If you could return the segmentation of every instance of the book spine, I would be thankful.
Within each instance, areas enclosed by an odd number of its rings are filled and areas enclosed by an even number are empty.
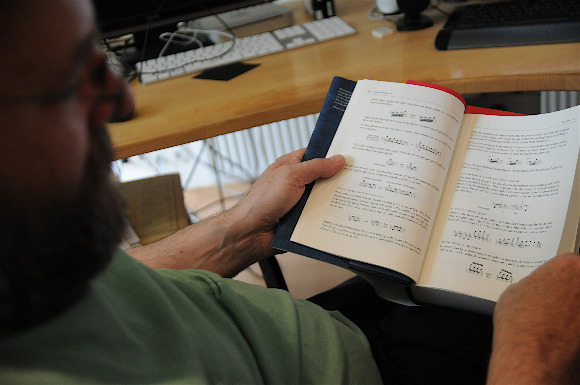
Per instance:
[[[320,114],[315,126],[304,156],[302,161],[318,158],[325,157],[345,111],[357,82],[339,77],[335,77],[331,83]],[[346,268],[348,264],[347,260],[341,258],[329,256],[315,249],[292,242],[290,238],[312,189],[313,183],[306,187],[305,192],[298,203],[281,219],[272,243],[272,247],[282,250],[292,252],[311,257]]]

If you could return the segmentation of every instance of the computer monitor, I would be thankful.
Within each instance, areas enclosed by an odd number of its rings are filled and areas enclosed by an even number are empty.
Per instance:
[[[127,34],[138,34],[150,29],[155,29],[166,26],[175,26],[178,22],[188,20],[267,2],[273,0],[94,0],[98,24],[103,38],[112,38]]]

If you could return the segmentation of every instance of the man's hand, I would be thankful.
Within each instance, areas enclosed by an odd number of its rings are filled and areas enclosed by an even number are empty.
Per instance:
[[[538,268],[530,275],[507,289],[498,302],[494,315],[494,326],[493,349],[489,373],[488,384],[524,384],[528,385],[541,384],[551,385],[562,384],[580,384],[580,256],[575,254],[566,254],[554,258]]]
[[[319,178],[331,177],[344,167],[345,161],[342,156],[301,162],[305,150],[298,150],[279,158],[262,174],[236,206],[229,210],[190,226],[167,238],[153,244],[130,250],[129,253],[151,267],[178,269],[198,268],[215,272],[223,276],[230,277],[255,262],[273,255],[278,252],[270,246],[278,221],[298,202],[307,185]]]
[[[333,176],[344,167],[345,161],[343,157],[338,155],[330,158],[322,158],[301,162],[304,153],[304,149],[284,155],[271,164],[252,186],[241,201],[232,209],[244,222],[247,228],[261,234],[255,250],[260,259],[278,253],[270,247],[274,232],[281,218],[298,202],[304,191],[306,185],[320,178],[327,178]]]

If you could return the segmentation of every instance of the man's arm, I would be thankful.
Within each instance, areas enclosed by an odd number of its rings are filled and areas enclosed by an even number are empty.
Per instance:
[[[493,348],[488,377],[488,385],[508,384],[545,385],[580,384],[580,256],[575,254],[566,254],[554,258],[541,266],[529,276],[508,288],[498,302],[494,315],[494,327]]]
[[[340,156],[323,159],[315,159],[305,162],[300,162],[305,150],[299,150],[281,157],[266,169],[236,206],[220,214],[192,225],[156,243],[130,250],[128,253],[153,268],[163,268],[180,269],[197,268],[213,271],[225,277],[230,277],[257,261],[276,254],[276,250],[270,247],[275,229],[281,217],[289,211],[299,200],[307,184],[319,178],[331,177],[344,167],[344,158]]]

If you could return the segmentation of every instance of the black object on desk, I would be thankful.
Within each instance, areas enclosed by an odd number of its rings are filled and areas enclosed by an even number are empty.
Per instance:
[[[397,4],[400,11],[405,15],[396,22],[397,30],[402,31],[413,31],[429,27],[433,25],[433,23],[431,19],[421,13],[423,11],[429,6],[430,0],[397,0]]]
[[[465,5],[456,7],[449,17],[443,29],[439,31],[435,41],[435,47],[440,50],[510,46],[576,42],[580,42],[580,5],[578,0],[516,0],[497,2]]]

